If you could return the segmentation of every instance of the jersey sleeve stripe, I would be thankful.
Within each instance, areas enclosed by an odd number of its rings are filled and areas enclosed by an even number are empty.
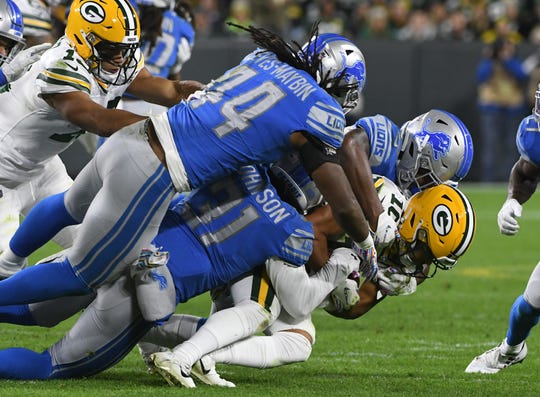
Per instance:
[[[79,74],[70,72],[62,69],[47,69],[39,74],[38,77],[41,80],[53,85],[68,85],[79,90],[90,94],[91,86],[88,80]]]
[[[50,21],[48,20],[31,17],[23,16],[23,21],[25,28],[32,28],[46,31],[50,31],[52,29],[52,25]]]

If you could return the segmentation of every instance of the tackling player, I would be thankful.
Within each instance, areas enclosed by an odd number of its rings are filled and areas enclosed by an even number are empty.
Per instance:
[[[103,286],[94,294],[82,297],[68,297],[36,304],[0,307],[0,321],[28,325],[52,326],[80,310],[93,300],[64,338],[41,354],[25,349],[0,349],[0,377],[14,379],[51,379],[90,376],[114,365],[124,357],[150,328],[174,312],[176,305],[212,288],[220,286],[252,269],[270,257],[280,258],[291,266],[302,267],[309,260],[314,268],[321,267],[327,259],[312,254],[313,227],[291,206],[281,201],[264,172],[259,167],[245,166],[235,175],[194,191],[186,198],[179,201],[168,210],[154,244],[169,253],[169,260],[164,267],[166,254],[149,255],[147,251],[114,283]],[[359,259],[346,258],[344,275],[357,268]],[[266,313],[262,308],[248,313],[259,321],[265,321]],[[239,255],[240,246],[246,247]],[[36,266],[47,266],[43,263]]]
[[[348,109],[355,105],[365,80],[365,67],[362,52],[352,43],[340,35],[315,33],[304,47],[296,51],[280,37],[268,31],[251,27],[249,31],[255,42],[262,47],[251,53],[237,66],[165,113],[131,125],[114,134],[102,147],[77,177],[71,188],[28,216],[19,231],[26,225],[27,238],[22,243],[26,256],[67,224],[83,222],[67,259],[25,269],[0,283],[0,305],[38,301],[66,295],[85,294],[106,282],[114,280],[139,254],[151,241],[175,192],[190,190],[222,177],[247,164],[273,162],[285,153],[295,149],[299,151],[303,164],[332,208],[337,220],[355,242],[353,246],[366,261],[365,274],[369,279],[376,274],[376,253],[366,220],[340,165],[336,150],[343,138],[344,118],[343,108]]]
[[[511,236],[517,234],[519,230],[519,224],[517,220],[522,214],[522,204],[528,201],[537,188],[540,176],[540,84],[535,94],[535,106],[532,114],[523,119],[518,128],[516,136],[516,142],[520,157],[514,165],[510,173],[507,198],[499,212],[497,217],[499,229],[502,234]],[[531,330],[538,322],[540,318],[540,263],[538,263],[530,276],[528,283],[523,294],[517,297],[510,311],[507,333],[503,341],[497,346],[474,358],[464,371],[468,373],[480,373],[493,374],[512,365],[520,363],[526,358],[527,354],[526,340]]]
[[[193,381],[186,376],[189,372],[188,364],[194,364],[193,373],[205,383],[221,386],[231,386],[215,374],[214,362],[234,364],[265,368],[308,360],[315,338],[315,329],[311,320],[311,313],[317,306],[328,305],[327,310],[338,317],[353,319],[360,317],[389,295],[403,295],[415,293],[417,284],[434,275],[430,268],[447,270],[452,268],[472,243],[475,229],[475,216],[472,206],[464,194],[449,185],[440,185],[428,189],[413,196],[405,208],[399,229],[400,237],[380,251],[378,276],[376,280],[368,280],[363,283],[355,300],[349,297],[349,305],[338,311],[328,300],[328,294],[335,288],[346,288],[355,294],[356,288],[342,282],[346,275],[321,279],[319,275],[308,277],[306,272],[280,267],[267,263],[266,270],[271,281],[269,285],[262,282],[256,277],[239,281],[247,290],[235,284],[231,287],[231,295],[236,305],[239,300],[244,307],[247,300],[264,305],[273,315],[273,319],[280,315],[265,331],[268,336],[254,336],[215,351],[207,349],[219,338],[216,323],[229,308],[212,314],[193,336],[188,334],[196,329],[197,319],[191,316],[176,315],[162,326],[152,330],[142,339],[147,343],[172,347],[190,337],[187,341],[172,351],[159,352],[150,356],[149,367],[169,374],[168,381],[172,379],[186,387],[194,387]],[[313,221],[319,248],[325,249],[325,236],[333,240],[340,229],[333,220],[328,206],[316,208],[307,218]],[[382,183],[380,178],[378,184],[385,211],[392,215],[403,210],[404,199],[397,187],[387,180]],[[232,324],[221,321],[221,331],[236,327],[238,336],[242,336],[242,326],[247,321]],[[332,271],[333,261],[329,260],[321,272]],[[295,287],[292,291],[289,283],[283,280],[293,277]],[[191,358],[194,349],[201,355]],[[176,360],[176,366],[170,364]]]

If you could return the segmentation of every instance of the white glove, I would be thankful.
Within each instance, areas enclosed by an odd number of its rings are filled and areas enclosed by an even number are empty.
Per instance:
[[[397,222],[389,215],[384,210],[378,217],[377,229],[375,233],[374,243],[378,247],[379,251],[387,246],[399,235]]]
[[[405,275],[400,273],[395,269],[391,267],[383,269],[379,269],[377,276],[377,283],[381,292],[385,295],[397,296],[400,295],[409,295],[415,292],[417,287],[417,283],[415,277]]]
[[[372,280],[377,274],[378,269],[377,258],[377,252],[375,248],[373,239],[370,233],[367,238],[361,243],[354,242],[352,248],[354,252],[358,255],[360,259],[360,263],[358,271],[368,280]]]
[[[522,207],[520,203],[515,199],[509,199],[504,203],[497,216],[498,224],[501,233],[505,235],[515,235],[519,230],[519,225],[516,219],[522,216]]]
[[[29,65],[30,65],[37,61],[41,57],[42,53],[51,47],[51,43],[45,43],[36,45],[19,52],[10,62],[2,66],[2,71],[9,83],[19,78]]]
[[[342,282],[338,285],[335,288],[330,294],[330,299],[325,309],[331,312],[341,312],[346,311],[350,309],[361,300],[357,292],[359,287],[357,282],[354,280],[348,278]]]

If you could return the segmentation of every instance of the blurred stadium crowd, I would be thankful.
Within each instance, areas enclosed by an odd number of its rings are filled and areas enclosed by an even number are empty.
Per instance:
[[[190,0],[194,10],[198,37],[212,37],[226,34],[239,35],[244,34],[225,23],[229,21],[244,24],[256,24],[278,32],[294,40],[303,40],[313,21],[321,19],[320,31],[339,33],[354,39],[376,39],[417,41],[438,40],[493,42],[499,36],[506,36],[516,43],[523,42],[540,43],[540,0],[500,0],[494,1],[482,0]]]

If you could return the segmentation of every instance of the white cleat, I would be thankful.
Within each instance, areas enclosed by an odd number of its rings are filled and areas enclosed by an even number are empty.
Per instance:
[[[196,362],[192,368],[191,373],[197,378],[204,383],[208,385],[233,388],[235,384],[222,378],[217,372],[215,368],[215,362],[210,356],[204,356]]]
[[[196,386],[193,380],[189,375],[190,369],[183,368],[181,364],[174,356],[172,352],[168,351],[164,352],[160,352],[151,354],[150,357],[156,371],[158,373],[167,381],[167,383],[173,386],[178,385],[188,388],[195,388]]]
[[[474,358],[464,371],[467,373],[472,373],[493,374],[512,365],[520,363],[526,358],[528,349],[525,342],[519,352],[512,354],[508,353],[504,355],[501,350],[502,343],[497,346],[498,347],[493,348]]]

